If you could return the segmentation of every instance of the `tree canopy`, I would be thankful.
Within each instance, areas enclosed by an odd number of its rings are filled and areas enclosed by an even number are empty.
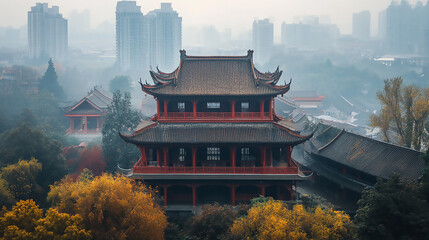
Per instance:
[[[40,80],[39,90],[46,90],[54,94],[56,96],[55,97],[59,98],[63,96],[63,90],[59,84],[57,80],[57,76],[54,65],[52,59],[49,59],[48,63],[48,67],[44,75]]]
[[[388,180],[379,179],[373,189],[368,188],[363,191],[362,197],[358,203],[359,207],[355,216],[355,222],[358,228],[358,232],[361,239],[426,239],[429,235],[429,203],[422,197],[419,184],[403,180],[397,175],[392,175]]]
[[[82,177],[75,181],[69,178],[64,179],[60,182],[52,186],[48,198],[59,211],[71,214],[78,214],[83,217],[83,222],[87,229],[91,230],[95,239],[101,239],[105,240],[114,239],[136,239],[160,240],[164,238],[164,231],[167,225],[167,220],[161,207],[155,203],[154,192],[143,185],[135,182],[128,178],[118,175],[114,176],[107,174],[93,178],[86,176]]]
[[[395,133],[399,139],[399,144],[408,147],[412,147],[417,150],[420,150],[425,137],[425,125],[429,116],[429,88],[422,89],[412,85],[410,86],[402,86],[403,80],[401,77],[384,80],[385,85],[382,91],[377,92],[377,96],[382,106],[380,113],[371,115],[370,118],[371,126],[378,127],[380,128],[384,136],[384,140],[389,142],[393,140],[389,133],[390,130]]]
[[[7,240],[11,239],[20,240],[88,240],[92,239],[91,233],[83,228],[82,219],[79,215],[70,215],[66,213],[61,213],[51,207],[46,213],[44,218],[43,210],[38,207],[33,200],[21,200],[13,207],[11,211],[6,211],[4,208],[0,218],[0,232],[1,240]]]
[[[140,115],[137,111],[132,108],[130,100],[131,98],[129,93],[122,94],[120,91],[116,91],[113,95],[113,100],[107,111],[104,121],[102,131],[102,145],[104,158],[107,158],[107,170],[111,171],[115,171],[118,164],[123,168],[127,168],[131,167],[131,161],[137,161],[139,157],[139,150],[133,145],[127,143],[120,138],[119,133],[124,132],[130,132],[134,130],[141,120]]]
[[[28,161],[24,160],[19,160],[18,163],[12,164],[6,167],[2,168],[0,177],[5,180],[8,184],[10,192],[11,192],[16,200],[35,199],[40,199],[43,191],[41,187],[37,182],[38,175],[39,175],[42,169],[42,165],[34,158]]]
[[[116,91],[129,92],[131,91],[131,86],[130,79],[128,76],[120,75],[121,76],[116,76],[110,81],[109,85],[109,89],[112,93]]]
[[[61,179],[65,175],[64,159],[62,155],[62,147],[60,143],[50,138],[39,129],[32,128],[27,124],[23,124],[5,133],[4,134],[4,138],[0,145],[0,162],[1,166],[5,166],[17,163],[21,159],[27,159],[36,158],[42,165],[42,169],[38,178],[37,177],[37,182],[46,190],[50,184]]]
[[[355,237],[354,230],[354,226],[348,215],[338,211],[333,211],[331,208],[327,209],[323,209],[319,206],[314,209],[306,209],[300,204],[294,205],[291,211],[286,204],[281,201],[270,199],[268,201],[260,202],[255,202],[249,210],[247,215],[235,220],[231,228],[231,232],[233,239],[256,239],[260,240],[267,239],[273,240],[290,239],[290,240],[297,239],[303,240],[306,239],[352,239]]]

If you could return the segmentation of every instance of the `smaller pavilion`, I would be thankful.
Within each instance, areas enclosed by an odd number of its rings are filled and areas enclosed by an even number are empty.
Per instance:
[[[102,92],[101,88],[94,87],[86,96],[76,103],[68,107],[63,108],[64,115],[69,118],[70,122],[70,127],[66,131],[67,134],[100,134],[106,112],[112,101],[112,97],[106,96],[109,94]]]

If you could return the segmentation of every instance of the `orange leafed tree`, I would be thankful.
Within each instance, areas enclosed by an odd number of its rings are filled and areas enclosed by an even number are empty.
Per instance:
[[[231,228],[231,232],[233,239],[277,240],[284,239],[294,240],[319,239],[353,239],[355,235],[353,224],[347,214],[329,209],[323,210],[319,207],[307,211],[302,205],[296,205],[290,210],[283,202],[270,199],[266,202],[255,203],[249,210],[247,216],[235,220]]]
[[[104,174],[93,179],[86,177],[81,177],[76,181],[67,178],[51,187],[51,191],[48,195],[48,199],[62,212],[81,215],[86,228],[91,230],[95,239],[137,239],[160,240],[164,238],[164,231],[167,225],[166,217],[161,207],[155,203],[154,192],[143,185],[135,182],[123,176]]]

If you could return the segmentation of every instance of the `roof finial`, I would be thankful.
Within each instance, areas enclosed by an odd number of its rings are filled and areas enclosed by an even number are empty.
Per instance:
[[[179,51],[180,53],[180,57],[183,58],[186,56],[186,50],[185,51],[184,49]]]
[[[253,56],[253,52],[255,51],[249,49],[248,52],[247,56],[250,58],[254,57]]]

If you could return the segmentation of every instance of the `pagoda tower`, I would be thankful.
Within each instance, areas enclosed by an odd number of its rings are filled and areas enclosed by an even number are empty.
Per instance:
[[[149,121],[143,121],[132,135],[120,135],[125,141],[136,145],[141,150],[141,157],[134,165],[130,177],[142,180],[147,184],[157,186],[165,205],[193,206],[215,202],[234,205],[241,202],[247,202],[260,195],[286,200],[294,199],[293,185],[298,181],[306,179],[291,156],[293,147],[308,140],[313,135],[303,136],[289,128],[290,121],[279,118],[273,110],[274,97],[285,94],[290,88],[290,84],[277,85],[282,73],[278,67],[274,72],[262,73],[253,66],[253,51],[249,50],[247,56],[188,56],[184,49],[180,53],[180,63],[176,70],[170,73],[166,73],[159,70],[150,72],[154,85],[140,83],[143,91],[157,99],[157,114]]]

